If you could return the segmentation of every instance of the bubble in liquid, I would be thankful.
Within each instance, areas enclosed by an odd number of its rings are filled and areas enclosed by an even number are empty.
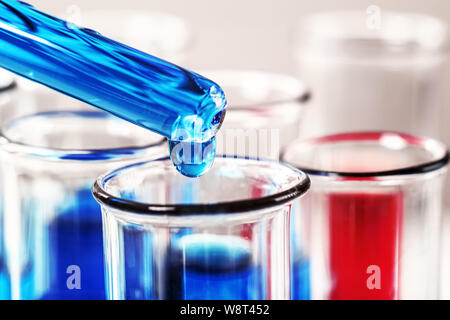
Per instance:
[[[214,161],[216,146],[216,144],[214,136],[211,140],[200,142],[193,142],[169,140],[169,145],[170,157],[176,169],[185,176],[190,177],[198,177],[206,173],[212,165]]]

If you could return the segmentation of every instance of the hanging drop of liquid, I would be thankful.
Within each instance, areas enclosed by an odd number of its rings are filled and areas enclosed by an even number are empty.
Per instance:
[[[212,139],[204,142],[190,142],[169,140],[169,150],[171,159],[176,169],[182,174],[188,177],[198,177],[207,172],[212,165],[214,161],[216,146],[215,138],[213,137]]]
[[[214,161],[216,150],[216,142],[215,137],[202,141],[192,141],[192,136],[195,136],[195,130],[193,135],[181,135],[173,134],[178,139],[174,140],[168,140],[170,157],[177,171],[185,176],[193,178],[198,177],[206,173],[211,167]],[[221,110],[213,117],[210,123],[210,127],[215,131],[219,130],[225,118],[226,110]],[[221,93],[221,102],[217,104],[223,107],[225,105],[223,93]]]

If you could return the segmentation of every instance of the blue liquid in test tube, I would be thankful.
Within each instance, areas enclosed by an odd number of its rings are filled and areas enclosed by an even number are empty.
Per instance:
[[[33,202],[23,209],[35,218],[33,222],[39,226],[30,228],[28,241],[32,242],[26,246],[29,251],[29,259],[21,271],[20,288],[20,299],[63,300],[102,300],[106,298],[105,289],[101,211],[91,194],[90,186],[88,185],[84,188],[80,188],[73,196],[65,197],[65,201],[56,206],[57,216],[48,221],[45,219],[46,213],[39,210],[46,210],[41,203]],[[8,282],[9,278],[5,277],[2,282],[5,286],[1,287],[4,299],[11,299],[11,287]],[[68,283],[74,284],[72,275],[78,272],[80,289],[69,287]],[[4,264],[5,273],[9,270]],[[80,268],[74,271],[73,266]]]
[[[231,236],[223,236],[213,237],[206,235],[183,236],[179,248],[173,248],[168,256],[168,279],[166,287],[167,292],[166,296],[170,299],[195,300],[245,300],[266,299],[260,295],[264,292],[262,279],[261,270],[253,264],[250,248],[246,240]]]
[[[72,201],[62,206],[56,219],[52,221],[48,229],[50,249],[48,255],[50,269],[49,272],[50,278],[49,288],[40,299],[58,299],[71,300],[76,299],[101,300],[105,299],[102,231],[101,211],[98,205],[92,197],[90,186],[85,189],[80,189],[75,196]],[[69,289],[67,285],[68,274],[67,267],[76,264],[80,269],[82,280],[82,290]]]
[[[10,282],[8,274],[8,270],[6,265],[5,256],[5,249],[4,245],[3,238],[4,237],[0,236],[0,300],[5,300],[10,299]],[[2,219],[0,214],[0,232],[5,232],[1,229],[2,225]]]
[[[215,136],[225,116],[226,99],[222,90],[217,84],[195,73],[107,38],[92,30],[82,28],[39,11],[31,6],[14,0],[0,0],[0,66],[29,79],[40,83],[111,113],[135,124],[160,134],[168,138],[172,161],[180,172],[191,177],[196,177],[205,173],[212,164],[215,152]]]
[[[298,259],[293,262],[291,269],[291,300],[311,300],[310,283],[310,262],[306,259]]]
[[[311,300],[310,279],[310,262],[308,258],[308,254],[305,252],[306,242],[302,236],[305,230],[301,225],[305,223],[304,218],[298,208],[295,202],[292,207],[292,211],[293,213],[290,218],[290,261],[291,259],[290,268],[290,296],[291,300]]]
[[[213,299],[224,300],[244,300],[267,299],[265,277],[260,267],[254,263],[248,241],[235,236],[190,235],[186,233],[175,235],[177,245],[168,249],[164,264],[158,266],[165,269],[163,273],[158,272],[156,258],[151,255],[143,255],[142,252],[153,252],[155,248],[150,235],[144,230],[137,227],[127,227],[123,235],[125,255],[124,275],[125,299],[129,300],[152,299],[187,300],[209,300]]]

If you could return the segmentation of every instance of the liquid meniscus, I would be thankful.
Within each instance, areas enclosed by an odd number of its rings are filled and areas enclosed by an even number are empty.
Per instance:
[[[225,115],[226,100],[222,89],[214,82],[200,75],[153,56],[107,38],[92,30],[80,27],[44,13],[22,2],[11,0],[0,0],[0,67],[42,84],[113,114],[128,121],[162,135],[168,138],[171,155],[177,169],[187,176],[196,177],[206,172],[213,162],[215,143],[213,139],[220,127]],[[201,153],[193,156],[188,149]]]

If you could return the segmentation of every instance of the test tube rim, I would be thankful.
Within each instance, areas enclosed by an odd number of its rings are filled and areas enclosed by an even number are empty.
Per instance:
[[[67,156],[80,157],[79,161],[102,161],[109,160],[113,161],[125,157],[130,157],[154,147],[161,146],[165,143],[167,139],[163,137],[157,141],[146,145],[138,146],[127,146],[112,148],[85,148],[87,149],[46,147],[23,143],[10,138],[5,132],[5,128],[17,121],[23,120],[28,117],[57,115],[58,116],[70,116],[83,118],[87,115],[92,116],[110,117],[114,119],[111,115],[98,110],[59,110],[43,111],[29,114],[12,119],[0,127],[0,151],[12,153],[46,159],[55,159],[63,161],[77,161],[77,159],[73,158],[68,159]],[[109,155],[109,159],[103,158],[98,158],[98,154],[105,155]]]
[[[268,162],[283,166],[297,174],[301,177],[300,181],[289,189],[255,199],[193,204],[154,204],[122,199],[111,194],[103,188],[103,184],[109,179],[121,171],[146,164],[151,162],[164,161],[170,161],[170,157],[164,157],[154,160],[139,162],[114,170],[97,178],[92,188],[92,192],[95,199],[103,206],[123,212],[135,214],[142,214],[156,216],[176,216],[180,217],[187,216],[200,216],[220,214],[238,214],[252,211],[256,211],[278,206],[291,202],[302,196],[309,190],[311,183],[308,175],[288,164],[272,160],[260,160],[248,157],[232,157],[224,155],[216,155],[216,159],[230,159],[251,160]]]
[[[12,75],[9,77],[7,77],[7,81],[6,85],[2,86],[0,86],[0,93],[6,92],[14,89],[17,88],[18,85],[17,82]],[[3,69],[0,68],[0,73],[4,72]]]
[[[0,87],[0,93],[6,92],[14,89],[18,86],[17,85],[16,81],[13,80],[9,85],[2,87]]]
[[[361,52],[354,49],[369,45],[371,49],[383,49],[388,52],[393,56],[404,53],[423,54],[439,54],[446,55],[450,50],[450,31],[448,26],[445,21],[434,15],[413,12],[387,11],[380,11],[380,25],[371,30],[367,24],[367,30],[371,31],[364,36],[359,36],[355,34],[343,36],[344,35],[332,35],[321,30],[314,29],[314,27],[320,26],[319,22],[337,21],[342,22],[356,18],[369,24],[369,12],[361,12],[353,10],[337,10],[312,14],[299,20],[296,26],[296,35],[294,41],[298,45],[302,42],[307,41],[310,45],[319,46],[323,52],[329,52],[330,49],[351,50],[355,53]],[[413,19],[424,21],[433,22],[435,26],[439,26],[439,30],[442,35],[441,42],[437,45],[427,48],[418,34],[410,35],[413,39],[406,42],[397,43],[385,35],[379,32],[383,20],[387,20],[391,21],[401,18],[411,24],[418,22]]]
[[[243,77],[250,75],[262,76],[267,78],[272,77],[278,78],[278,80],[283,79],[288,81],[297,82],[299,86],[296,94],[292,94],[291,98],[276,99],[267,101],[263,101],[259,103],[234,104],[228,100],[228,110],[253,111],[263,108],[269,108],[275,105],[278,106],[284,104],[295,102],[302,104],[306,104],[311,100],[313,95],[311,89],[306,85],[297,77],[288,74],[252,69],[246,69],[206,68],[198,71],[201,74],[209,78],[217,78],[221,85],[226,82],[220,81],[220,75],[225,75],[227,76],[232,75],[241,81]],[[226,88],[226,84],[223,86]]]
[[[400,176],[420,174],[436,171],[444,167],[449,163],[450,157],[450,153],[448,147],[443,143],[434,139],[421,137],[394,131],[358,131],[356,132],[340,133],[305,139],[299,139],[291,143],[282,150],[280,156],[280,160],[285,162],[309,175],[316,176],[351,178],[370,178]],[[415,165],[402,167],[390,170],[352,172],[343,171],[323,170],[315,168],[304,166],[294,163],[286,158],[290,149],[294,149],[309,145],[330,142],[355,141],[375,141],[380,139],[384,135],[395,135],[400,137],[409,143],[422,146],[427,142],[432,142],[440,148],[441,148],[442,156],[432,160]]]

